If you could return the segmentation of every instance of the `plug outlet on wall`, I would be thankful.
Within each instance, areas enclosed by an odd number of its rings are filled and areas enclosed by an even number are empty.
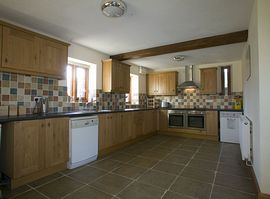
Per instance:
[[[34,101],[39,103],[41,101],[42,97],[34,97]]]

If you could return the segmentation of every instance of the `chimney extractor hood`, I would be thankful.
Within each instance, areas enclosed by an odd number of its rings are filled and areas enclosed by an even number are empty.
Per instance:
[[[193,89],[191,88],[195,89],[198,88],[197,84],[193,81],[194,73],[194,65],[188,65],[190,66],[185,66],[185,82],[179,85],[178,88],[179,89]]]

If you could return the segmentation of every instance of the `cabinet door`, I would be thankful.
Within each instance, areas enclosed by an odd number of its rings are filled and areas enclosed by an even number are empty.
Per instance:
[[[148,95],[155,95],[156,93],[155,78],[155,74],[148,74],[147,77],[147,91]]]
[[[176,89],[178,82],[178,77],[176,72],[171,72],[166,74],[167,78],[167,87],[166,91],[167,95],[175,95],[177,94]]]
[[[44,168],[44,162],[45,130],[45,124],[43,120],[33,120],[29,121],[15,122],[14,125],[14,178],[18,178],[32,173],[37,172]]]
[[[206,131],[207,129],[206,134],[209,135],[214,136],[218,136],[218,112],[216,111],[206,111]]]
[[[144,134],[144,119],[143,112],[141,111],[137,111],[139,112],[134,112],[133,115],[134,113],[133,118],[134,116],[133,120],[134,118],[133,127],[133,131],[135,135],[135,137],[138,137]]]
[[[128,112],[124,113],[121,113],[121,131],[122,141],[124,142],[135,138],[135,135],[133,133],[133,125],[132,127],[133,121],[133,112]]]
[[[156,115],[156,111],[152,110],[154,111],[144,111],[142,112],[144,116],[143,115],[144,121],[143,120],[144,128],[143,134],[149,134],[155,132],[157,130],[156,125],[157,125],[156,120],[157,120]]]
[[[2,65],[2,33],[3,27],[4,26],[0,25],[0,68]]]
[[[160,110],[159,113],[159,131],[166,131],[168,128],[168,111],[166,110]]]
[[[54,166],[60,164],[65,163],[68,161],[69,147],[69,119],[67,118],[56,118],[52,119],[46,119],[45,122],[46,126],[45,147],[45,158],[46,168]]]
[[[206,69],[201,69],[201,93],[206,94],[216,94],[217,92],[217,68],[204,68]]]
[[[4,26],[3,29],[3,34],[2,63],[2,67],[3,67],[15,70],[19,70],[30,71],[38,72],[39,71],[38,60],[39,62],[38,51],[38,43],[37,39],[33,34],[24,32],[23,31]]]
[[[167,74],[165,73],[160,73],[162,74],[158,74],[158,95],[166,95],[167,93]]]
[[[107,114],[101,114],[103,115],[99,115],[99,138],[98,136],[99,144],[99,150],[101,150],[106,148],[110,145],[109,141],[108,128],[108,121],[107,116],[108,118]]]
[[[67,60],[68,55],[67,54],[68,47],[67,46],[60,43],[55,42],[41,38],[39,38],[40,51],[40,63],[39,61],[40,68],[43,73],[45,73],[61,77],[65,77],[66,72]]]

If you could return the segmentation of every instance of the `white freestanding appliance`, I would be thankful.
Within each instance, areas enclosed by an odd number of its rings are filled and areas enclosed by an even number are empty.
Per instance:
[[[239,133],[240,129],[239,126],[240,122],[240,118],[242,114],[241,112],[223,111],[221,111],[220,114],[220,141],[222,142],[235,143],[239,143]]]
[[[93,161],[97,159],[98,153],[98,117],[96,116],[93,116],[89,117],[85,117],[71,118],[70,121],[69,152],[69,157],[68,168],[71,169],[78,167]]]

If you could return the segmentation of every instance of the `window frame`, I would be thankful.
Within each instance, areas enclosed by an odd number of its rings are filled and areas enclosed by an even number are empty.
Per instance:
[[[228,69],[228,95],[231,95],[231,84],[232,86],[231,77],[231,66],[229,65],[227,66],[221,66],[221,91],[224,96],[225,94],[225,86],[224,77],[225,79],[224,75],[225,77],[224,70],[227,69]]]
[[[140,104],[139,100],[139,75],[137,74],[130,73],[130,90],[128,94],[125,96],[129,99],[126,101],[127,104],[132,105],[139,105]],[[137,76],[138,78],[138,103],[134,104],[132,102],[132,75]]]
[[[67,63],[69,64],[67,65],[72,67],[72,81],[71,96],[69,97],[74,97],[74,101],[77,102],[79,101],[79,97],[77,95],[77,77],[76,79],[77,73],[77,68],[81,68],[85,70],[85,97],[82,98],[82,102],[86,102],[88,101],[89,91],[89,69],[90,68],[79,65],[77,65],[73,63]]]

